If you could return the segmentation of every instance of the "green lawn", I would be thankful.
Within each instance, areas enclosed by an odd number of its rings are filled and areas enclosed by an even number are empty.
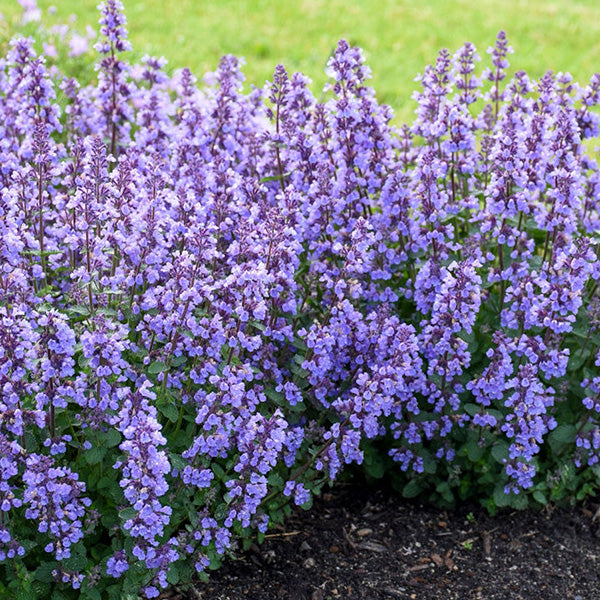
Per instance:
[[[373,84],[382,100],[392,105],[401,119],[409,118],[413,107],[409,96],[415,88],[414,78],[442,47],[454,50],[467,40],[474,42],[483,56],[499,29],[505,29],[515,50],[512,60],[514,68],[526,70],[535,78],[546,70],[569,71],[579,80],[584,81],[596,70],[600,71],[600,1],[512,0],[355,0],[351,1],[329,0],[124,0],[135,54],[149,53],[166,56],[171,67],[190,66],[197,75],[214,68],[221,54],[232,53],[247,58],[246,74],[250,82],[260,84],[271,75],[274,66],[281,61],[290,70],[301,70],[312,78],[318,92],[324,83],[324,65],[337,40],[342,37],[364,48],[374,75]],[[56,5],[57,19],[65,22],[71,13],[77,15],[77,24],[95,23],[97,19],[96,0],[39,0],[41,8]],[[18,7],[16,0],[0,0],[0,12],[13,15]]]

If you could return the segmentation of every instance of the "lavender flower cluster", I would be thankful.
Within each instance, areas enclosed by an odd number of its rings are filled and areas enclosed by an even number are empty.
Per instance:
[[[600,263],[600,169],[587,141],[599,135],[600,75],[581,87],[567,73],[547,73],[536,82],[520,71],[507,81],[509,45],[502,31],[490,51],[492,66],[477,76],[478,51],[468,42],[453,55],[444,49],[421,76],[414,124],[396,128],[390,108],[377,102],[361,51],[341,40],[327,66],[330,81],[323,101],[316,100],[307,77],[278,67],[264,89],[243,90],[242,60],[226,55],[201,87],[187,68],[168,75],[164,58],[144,57],[138,66],[126,61],[129,45],[121,1],[107,0],[101,6],[97,78],[85,85],[49,66],[31,38],[15,36],[0,64],[0,583],[0,593],[21,589],[33,574],[39,598],[55,587],[84,598],[119,598],[130,592],[156,598],[169,583],[184,585],[258,532],[259,539],[294,504],[305,506],[350,463],[374,465],[374,449],[382,440],[394,469],[404,474],[407,494],[432,480],[443,494],[491,496],[496,506],[530,492],[541,502],[573,492],[572,473],[579,468],[588,492],[597,488],[600,447]],[[35,17],[35,2],[22,4]]]

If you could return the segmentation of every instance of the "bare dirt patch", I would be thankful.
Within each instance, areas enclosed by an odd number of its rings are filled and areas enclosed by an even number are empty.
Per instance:
[[[551,509],[543,512],[508,512],[492,517],[480,507],[468,505],[453,511],[443,511],[409,502],[388,491],[370,489],[359,485],[337,486],[318,500],[310,511],[295,511],[282,530],[272,532],[263,545],[228,561],[204,583],[184,596],[172,590],[164,598],[215,600],[323,600],[348,599],[391,600],[395,598],[416,600],[600,600],[600,504],[589,501],[576,507]]]

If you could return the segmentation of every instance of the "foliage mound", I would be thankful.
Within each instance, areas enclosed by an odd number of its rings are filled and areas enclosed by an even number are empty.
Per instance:
[[[200,88],[189,69],[167,75],[164,60],[148,57],[132,66],[121,57],[129,48],[121,2],[109,0],[101,6],[98,75],[89,86],[65,77],[36,52],[33,38],[14,37],[0,67],[0,595],[13,598],[153,598],[168,584],[184,585],[232,551],[282,520],[293,502],[308,508],[313,495],[351,463],[362,464],[371,477],[395,476],[407,497],[425,493],[440,503],[475,497],[492,509],[580,498],[598,489],[600,366],[599,166],[584,141],[598,136],[600,76],[579,87],[568,74],[548,74],[534,82],[523,71],[506,81],[509,47],[502,31],[491,49],[491,67],[476,76],[477,50],[468,42],[452,56],[444,49],[422,75],[413,125],[394,128],[391,109],[377,103],[360,50],[341,41],[327,66],[331,80],[322,101],[315,100],[306,77],[278,66],[266,88],[244,92],[240,60],[226,55]]]

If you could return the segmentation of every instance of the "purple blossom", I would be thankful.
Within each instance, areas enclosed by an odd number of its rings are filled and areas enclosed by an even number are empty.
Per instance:
[[[79,481],[78,475],[67,468],[56,466],[52,458],[32,453],[25,460],[23,503],[26,507],[25,518],[37,521],[37,531],[52,540],[45,545],[45,551],[54,554],[58,561],[71,556],[71,547],[83,538],[82,523],[86,508],[90,506],[91,500],[82,496],[86,488],[85,483]]]

